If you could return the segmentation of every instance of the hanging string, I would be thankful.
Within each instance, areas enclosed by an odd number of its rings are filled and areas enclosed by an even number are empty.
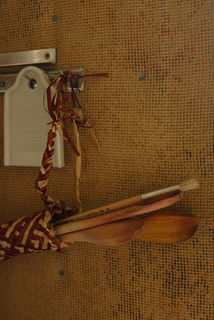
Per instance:
[[[79,156],[76,156],[76,164],[75,168],[76,182],[76,197],[78,209],[79,214],[81,212],[82,212],[83,207],[82,204],[80,197],[80,178],[81,174],[82,158],[81,151],[80,138],[78,128],[75,120],[73,120],[74,136],[76,145],[80,154]]]
[[[42,166],[35,184],[35,188],[37,189],[49,210],[53,213],[65,211],[72,213],[71,208],[65,207],[61,202],[52,200],[48,193],[48,180],[50,172],[53,166],[54,140],[57,129],[62,136],[64,139],[68,141],[74,152],[76,157],[76,167],[75,171],[76,179],[76,198],[78,206],[78,211],[82,211],[82,204],[80,198],[80,188],[81,164],[81,148],[78,127],[89,128],[91,135],[95,142],[99,151],[101,150],[93,128],[83,113],[82,109],[74,89],[74,79],[81,75],[75,72],[66,71],[55,77],[51,82],[46,92],[47,100],[47,111],[53,120],[47,124],[52,125],[49,131],[47,144],[42,161]],[[65,120],[70,120],[73,126],[74,134],[74,141],[72,140],[65,127]],[[108,74],[87,74],[83,76],[108,76]],[[69,82],[71,88],[71,92],[69,95],[67,88]],[[71,107],[66,106],[70,97],[71,103]]]

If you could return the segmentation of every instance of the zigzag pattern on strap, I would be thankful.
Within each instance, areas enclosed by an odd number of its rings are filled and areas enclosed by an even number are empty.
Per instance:
[[[45,203],[46,208],[49,210],[54,217],[51,222],[55,222],[59,220],[74,214],[73,210],[69,207],[66,207],[63,202],[62,202],[58,200],[55,201],[49,196],[48,191],[48,181],[49,175],[53,167],[53,158],[55,147],[54,143],[54,139],[56,136],[57,124],[53,123],[51,128],[48,133],[48,139],[47,144],[42,160],[42,165],[40,169],[38,177],[35,183],[35,187],[41,196],[42,199]]]
[[[42,165],[40,169],[38,177],[35,183],[35,187],[39,193],[40,193],[41,197],[45,203],[46,207],[48,207],[51,212],[53,208],[55,203],[53,199],[48,195],[48,180],[51,169],[52,171],[53,165],[54,144],[54,139],[56,136],[56,124],[54,123],[48,133],[48,139],[46,148],[44,154],[43,153]]]

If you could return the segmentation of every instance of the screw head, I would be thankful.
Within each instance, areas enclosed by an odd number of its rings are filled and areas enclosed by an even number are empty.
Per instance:
[[[64,275],[64,270],[63,269],[59,269],[59,275],[62,276]]]
[[[31,89],[35,89],[37,86],[38,85],[36,80],[34,79],[30,79],[29,82],[29,86]]]
[[[55,22],[57,22],[55,21],[59,18],[55,15],[52,16],[52,21]]]

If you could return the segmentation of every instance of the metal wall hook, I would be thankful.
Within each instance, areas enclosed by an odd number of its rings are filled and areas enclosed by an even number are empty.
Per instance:
[[[0,53],[0,67],[17,66],[39,64],[52,64],[56,63],[56,51],[55,47],[50,49],[45,49],[24,51],[5,53]],[[0,73],[0,93],[5,93],[14,83],[18,74],[19,73]],[[69,68],[65,70],[68,71],[75,72],[79,74],[73,78],[73,83],[74,91],[77,92],[83,91],[84,85],[83,68],[78,67],[76,68]],[[44,71],[46,72],[48,76],[50,81],[54,78],[60,74],[64,72],[64,70],[53,69],[53,70]],[[32,90],[37,86],[35,79],[29,79],[29,85]],[[68,84],[68,92],[71,92],[70,84]]]
[[[0,72],[0,93],[5,93],[14,83],[18,74],[18,71],[17,73],[13,73],[1,74]],[[73,84],[74,90],[75,92],[79,92],[83,91],[84,87],[83,67],[79,67],[75,68],[69,68],[65,70],[78,73],[79,75],[74,77],[73,80]],[[50,81],[60,74],[64,72],[63,70],[58,70],[54,69],[56,70],[51,70],[45,71],[48,76]],[[29,78],[29,85],[32,89],[36,87],[37,83],[36,85],[35,79],[33,79]],[[71,92],[71,88],[69,83],[68,86],[68,92]]]

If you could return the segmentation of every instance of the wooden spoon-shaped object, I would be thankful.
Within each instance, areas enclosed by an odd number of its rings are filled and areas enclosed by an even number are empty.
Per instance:
[[[92,228],[75,232],[68,233],[58,237],[67,244],[71,244],[76,241],[81,241],[110,246],[114,246],[122,244],[135,239],[142,239],[155,242],[168,243],[176,243],[184,241],[188,239],[193,235],[197,228],[198,224],[197,218],[193,216],[185,216],[181,214],[173,213],[158,213],[142,218],[133,218],[115,222]]]
[[[194,234],[197,229],[198,225],[198,219],[194,216],[188,216],[177,213],[170,213],[159,213],[150,215],[143,219],[145,224],[145,229],[143,233],[137,238],[139,239],[148,240],[153,242],[172,243],[178,243],[187,240]]]
[[[76,241],[84,241],[92,243],[113,246],[119,245],[135,239],[141,236],[145,228],[144,225],[144,221],[141,219],[127,219],[125,220],[111,223],[88,229],[75,232],[69,233],[59,236],[62,241],[66,243],[72,243]]]

